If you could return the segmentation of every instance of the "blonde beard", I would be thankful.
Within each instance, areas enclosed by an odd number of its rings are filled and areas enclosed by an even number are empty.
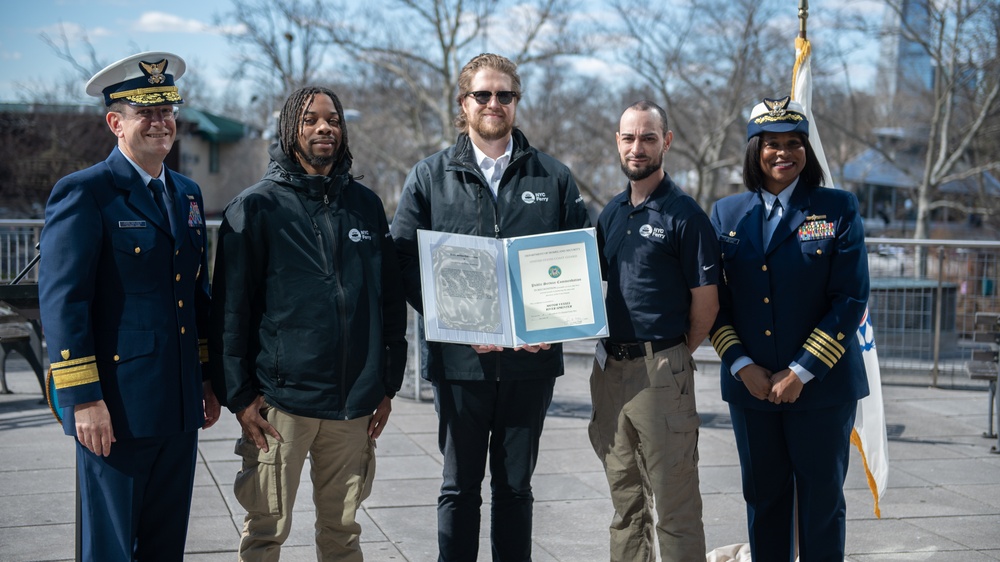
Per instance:
[[[474,122],[470,122],[470,129],[474,130],[478,136],[487,141],[493,141],[505,138],[511,134],[514,125],[505,118],[503,122],[495,126],[486,125],[484,115],[480,115]]]

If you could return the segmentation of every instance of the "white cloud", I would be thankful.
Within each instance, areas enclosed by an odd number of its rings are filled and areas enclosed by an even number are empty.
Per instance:
[[[144,12],[134,23],[133,28],[138,31],[145,32],[181,33],[200,34],[215,34],[222,35],[232,33],[238,34],[246,32],[244,24],[215,26],[196,19],[186,19],[169,13],[155,12]]]
[[[196,19],[187,19],[171,14],[153,11],[142,13],[132,26],[136,31],[147,33],[176,33],[222,35],[235,34],[242,34],[246,32],[245,24],[215,26]]]
[[[139,16],[134,25],[134,29],[141,32],[168,33],[189,33],[196,34],[210,32],[212,27],[196,19],[186,19],[167,13],[166,12],[145,12]]]
[[[14,52],[6,51],[0,51],[0,59],[5,60],[21,60],[23,56],[23,53],[19,51],[12,51]]]
[[[594,57],[573,57],[571,60],[571,65],[575,72],[587,76],[604,80],[608,82],[617,82],[623,80],[632,80],[637,78],[633,69],[624,63],[618,62],[611,62]]]

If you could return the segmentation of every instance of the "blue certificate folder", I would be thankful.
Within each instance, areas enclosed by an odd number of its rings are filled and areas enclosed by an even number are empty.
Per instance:
[[[495,238],[422,230],[418,230],[418,239],[425,333],[426,340],[433,341],[513,347],[608,336],[607,316],[604,302],[595,229],[589,228],[510,238]]]

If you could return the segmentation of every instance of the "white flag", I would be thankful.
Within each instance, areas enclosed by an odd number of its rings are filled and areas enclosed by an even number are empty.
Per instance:
[[[868,482],[873,495],[875,516],[880,517],[879,502],[885,492],[888,479],[888,445],[881,388],[880,372],[875,345],[874,332],[867,309],[857,332],[858,343],[862,346],[864,363],[871,393],[859,402],[851,440],[861,454]],[[793,75],[792,99],[801,104],[810,123],[809,141],[828,180],[832,187],[832,178],[811,109],[812,92],[811,59],[811,44],[806,38],[796,37],[796,59]]]

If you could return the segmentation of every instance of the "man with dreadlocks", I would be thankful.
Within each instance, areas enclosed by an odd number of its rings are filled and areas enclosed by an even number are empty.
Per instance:
[[[310,458],[316,513],[316,546],[319,560],[362,561],[356,512],[370,492],[375,469],[374,442],[387,423],[393,397],[401,385],[406,354],[406,311],[398,266],[381,199],[349,174],[352,162],[342,104],[334,92],[317,86],[299,89],[287,99],[279,118],[279,141],[270,146],[270,166],[261,181],[244,191],[228,205],[220,231],[214,272],[210,343],[213,383],[223,403],[235,414],[244,432],[235,447],[243,462],[233,489],[246,514],[239,551],[240,561],[276,561],[290,530],[294,500],[307,454]]]

